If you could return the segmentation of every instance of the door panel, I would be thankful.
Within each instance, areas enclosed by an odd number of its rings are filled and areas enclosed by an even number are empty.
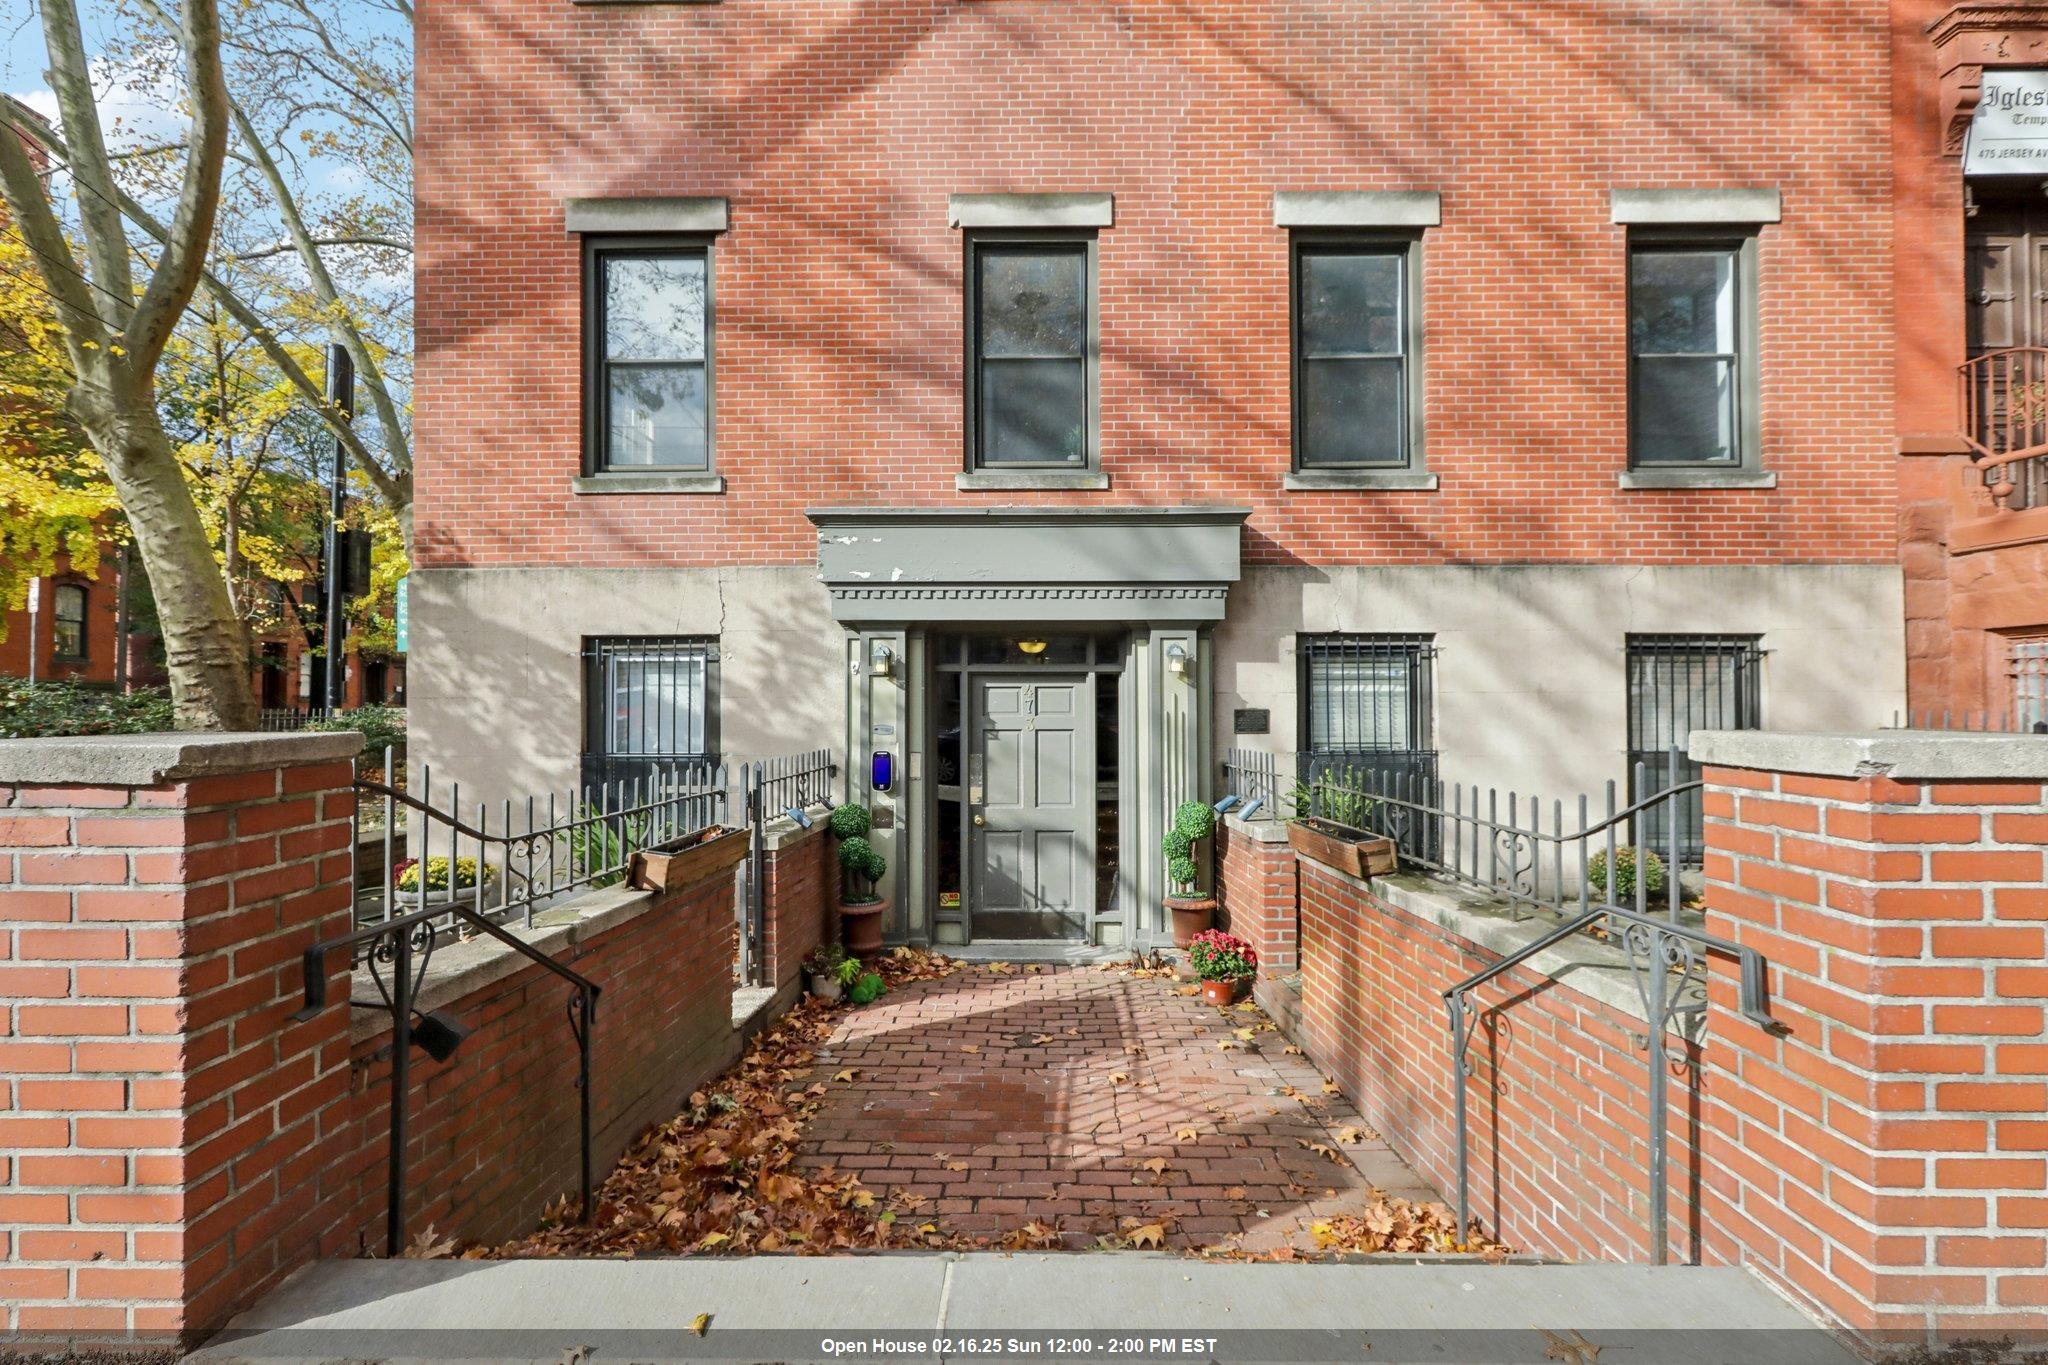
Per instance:
[[[1092,682],[1085,678],[1034,678],[1029,681],[975,679],[972,690],[975,747],[981,771],[981,801],[974,809],[972,932],[975,938],[1085,938],[1093,900],[1094,774]]]

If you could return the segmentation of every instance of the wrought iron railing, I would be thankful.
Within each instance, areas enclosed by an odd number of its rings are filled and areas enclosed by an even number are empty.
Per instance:
[[[1245,748],[1233,748],[1226,751],[1222,766],[1224,796],[1218,810],[1249,820],[1283,821],[1293,813],[1283,802],[1278,772],[1278,756],[1270,751]]]
[[[2048,347],[2017,347],[1991,351],[1975,357],[1959,367],[1962,433],[1995,504],[2005,511],[2048,505]]]
[[[298,709],[288,708],[264,708],[260,713],[259,729],[271,732],[295,732],[314,722],[327,720],[335,713],[326,707]]]
[[[1636,764],[1632,789],[1650,794],[1624,805],[1620,784],[1609,780],[1599,801],[1583,793],[1568,801],[1437,779],[1425,769],[1320,767],[1307,780],[1290,782],[1273,753],[1233,748],[1223,765],[1227,808],[1241,809],[1275,791],[1280,819],[1309,817],[1395,841],[1404,865],[1500,897],[1518,916],[1537,911],[1579,915],[1596,903],[1632,902],[1636,912],[1647,913],[1658,900],[1667,917],[1676,918],[1684,907],[1679,871],[1698,860],[1687,857],[1685,813],[1699,810],[1700,781],[1680,782],[1652,791],[1649,766]],[[1647,876],[1632,877],[1629,864],[1651,868]]]
[[[359,832],[382,831],[376,847],[382,871],[371,884],[381,889],[359,908],[358,919],[387,922],[421,909],[462,907],[498,921],[520,916],[530,927],[535,910],[566,894],[622,880],[636,852],[727,822],[728,776],[722,764],[684,765],[647,777],[576,791],[475,802],[473,816],[465,819],[461,784],[450,783],[439,806],[431,765],[420,765],[416,794],[401,789],[389,754],[379,777],[356,782]]]
[[[743,986],[764,985],[766,828],[775,819],[788,816],[807,824],[811,807],[831,805],[838,768],[833,750],[821,749],[747,763],[741,766],[742,813],[748,828],[750,841],[742,891],[737,907],[736,944],[736,979]]]
[[[326,961],[330,954],[347,949],[352,965],[366,966],[391,1021],[389,1128],[387,1180],[387,1255],[397,1257],[405,1251],[410,1055],[415,1044],[444,1061],[469,1032],[467,1024],[437,1011],[415,1018],[420,991],[440,933],[450,924],[494,938],[571,986],[567,1019],[580,1056],[576,1085],[579,1097],[581,1216],[587,1221],[593,1209],[590,1031],[602,987],[539,950],[466,904],[452,902],[444,906],[428,906],[307,948],[302,961],[303,1007],[292,1016],[301,1023],[317,1016],[328,1004]]]
[[[1461,1233],[1471,1227],[1469,1081],[1475,1070],[1470,1052],[1480,1012],[1472,997],[1476,990],[1549,949],[1598,927],[1624,955],[1641,998],[1646,1027],[1649,1235],[1652,1261],[1663,1265],[1669,1258],[1669,1073],[1692,1069],[1692,1047],[1702,1043],[1707,1019],[1706,964],[1709,953],[1734,958],[1738,968],[1738,1010],[1748,1020],[1776,1034],[1786,1030],[1769,1015],[1767,960],[1754,949],[1708,933],[1700,927],[1610,904],[1588,907],[1546,934],[1443,991],[1448,1015],[1453,1088],[1457,1210]],[[1516,993],[1494,1007],[1496,1012],[1509,1008],[1522,997]],[[1674,1048],[1671,1041],[1674,1030],[1682,1041]]]

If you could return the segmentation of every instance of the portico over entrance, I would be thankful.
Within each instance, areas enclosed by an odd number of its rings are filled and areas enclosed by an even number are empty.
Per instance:
[[[1243,506],[931,509],[827,508],[808,512],[819,533],[821,577],[847,638],[850,795],[875,811],[875,841],[889,860],[890,940],[942,944],[1022,940],[1140,948],[1168,940],[1159,840],[1172,809],[1187,799],[1208,799],[1213,747],[1211,630],[1224,616],[1228,590],[1239,579]]]

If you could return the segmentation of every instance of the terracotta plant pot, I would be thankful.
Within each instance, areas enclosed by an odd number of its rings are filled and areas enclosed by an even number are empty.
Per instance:
[[[1186,949],[1194,937],[1213,927],[1214,914],[1219,902],[1213,897],[1200,896],[1194,897],[1167,896],[1164,902],[1172,915],[1175,947]]]
[[[842,905],[840,909],[843,945],[849,953],[868,961],[879,954],[882,947],[883,924],[891,904],[887,899],[866,904]]]
[[[631,857],[629,883],[634,889],[663,891],[679,889],[731,869],[747,856],[748,848],[747,831],[712,827],[648,849],[636,851]]]
[[[1218,1006],[1229,1006],[1236,1001],[1243,983],[1249,978],[1233,978],[1229,979],[1206,979],[1201,982],[1202,996],[1205,1003]]]
[[[1287,826],[1290,845],[1302,856],[1358,878],[1389,874],[1397,870],[1396,846],[1393,841],[1327,820],[1309,818],[1290,821]]]

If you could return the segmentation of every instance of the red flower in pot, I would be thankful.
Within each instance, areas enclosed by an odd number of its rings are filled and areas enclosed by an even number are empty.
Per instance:
[[[1247,941],[1224,931],[1212,929],[1196,935],[1188,946],[1189,962],[1201,984],[1205,1002],[1218,1005],[1229,1005],[1256,973],[1257,954]]]

